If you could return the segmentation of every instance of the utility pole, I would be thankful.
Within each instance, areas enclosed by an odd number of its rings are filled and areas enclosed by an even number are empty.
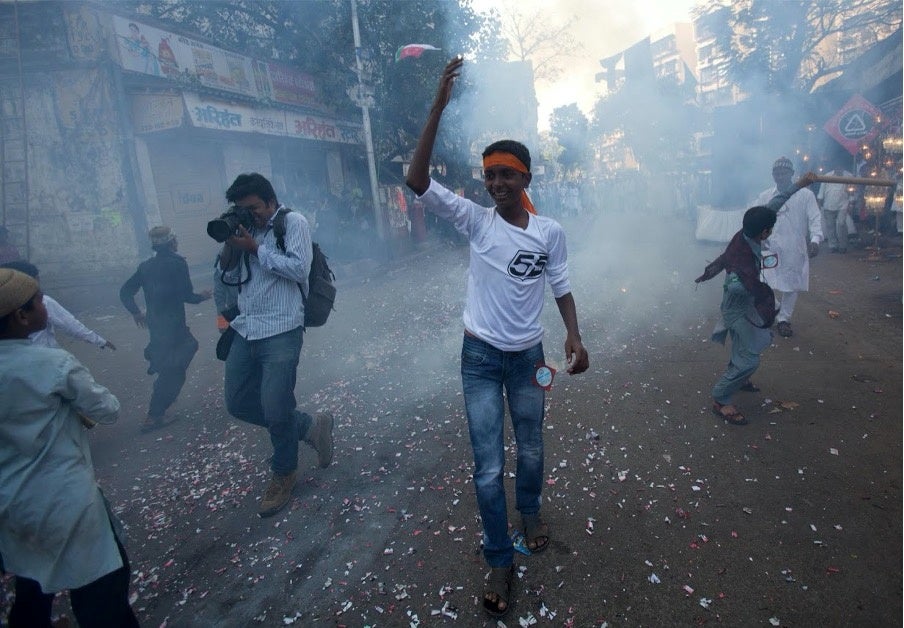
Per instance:
[[[361,107],[369,173],[372,200],[378,236],[381,241],[386,240],[383,210],[380,202],[370,119],[368,101],[369,97],[365,96],[362,76],[363,72],[363,64],[361,56],[361,45],[357,11],[356,0],[350,0],[351,4],[352,21],[358,83],[357,105]]]

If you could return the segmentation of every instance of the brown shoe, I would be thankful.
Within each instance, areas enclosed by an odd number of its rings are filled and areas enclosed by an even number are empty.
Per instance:
[[[304,439],[307,444],[314,448],[318,455],[318,463],[321,468],[326,468],[330,466],[333,456],[333,434],[334,419],[331,413],[326,412],[324,413],[317,413],[313,416],[313,420]]]
[[[140,426],[140,433],[148,433],[161,428],[165,426],[164,417],[162,416],[156,417],[148,415]]]
[[[287,475],[279,475],[274,473],[263,497],[261,500],[258,513],[261,518],[272,516],[281,510],[289,501],[296,482],[296,473],[294,471]]]

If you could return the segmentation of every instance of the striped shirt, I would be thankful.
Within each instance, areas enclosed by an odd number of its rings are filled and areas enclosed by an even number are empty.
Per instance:
[[[302,295],[299,285],[307,292],[307,278],[310,270],[312,255],[312,244],[309,224],[304,216],[297,212],[289,212],[286,216],[285,253],[278,249],[273,229],[275,215],[269,220],[266,228],[254,228],[252,234],[259,246],[257,255],[248,255],[248,270],[243,259],[241,272],[243,280],[250,274],[250,279],[241,286],[238,298],[239,314],[230,324],[245,340],[257,340],[274,336],[297,328],[305,323]]]

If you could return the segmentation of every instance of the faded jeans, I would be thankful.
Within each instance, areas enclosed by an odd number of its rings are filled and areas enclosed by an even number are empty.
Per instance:
[[[271,337],[249,341],[236,333],[225,366],[225,399],[228,412],[236,418],[252,424],[268,428],[273,449],[272,470],[274,474],[288,475],[297,469],[298,445],[299,439],[305,436],[312,420],[311,416],[296,409],[296,399],[294,393],[299,356],[303,341],[303,326]]]
[[[713,399],[720,404],[730,404],[735,393],[746,383],[759,367],[761,354],[772,342],[772,330],[754,325],[751,321],[761,325],[763,320],[755,308],[753,298],[746,290],[736,276],[732,275],[732,279],[727,279],[723,289],[723,300],[721,306],[722,319],[717,325],[712,336],[713,341],[724,344],[728,336],[731,341],[730,359],[726,369],[714,386],[712,393]]]
[[[542,425],[544,414],[545,390],[533,382],[537,366],[544,358],[542,343],[519,352],[504,352],[472,336],[465,335],[461,355],[462,382],[470,437],[475,461],[474,480],[478,505],[484,529],[484,556],[491,568],[512,565],[514,549],[509,535],[506,496],[503,483],[505,458],[504,443],[504,390],[507,400],[517,447],[516,492],[516,508],[523,515],[537,514],[540,508],[543,473],[543,454]]]
[[[737,321],[729,327],[727,331],[731,341],[731,348],[730,359],[726,369],[714,386],[712,393],[713,399],[723,405],[731,404],[734,396],[744,384],[748,382],[759,366],[761,353],[772,341],[772,332],[768,329],[759,328],[742,319]],[[724,343],[724,335],[720,340],[715,333],[713,339]]]

